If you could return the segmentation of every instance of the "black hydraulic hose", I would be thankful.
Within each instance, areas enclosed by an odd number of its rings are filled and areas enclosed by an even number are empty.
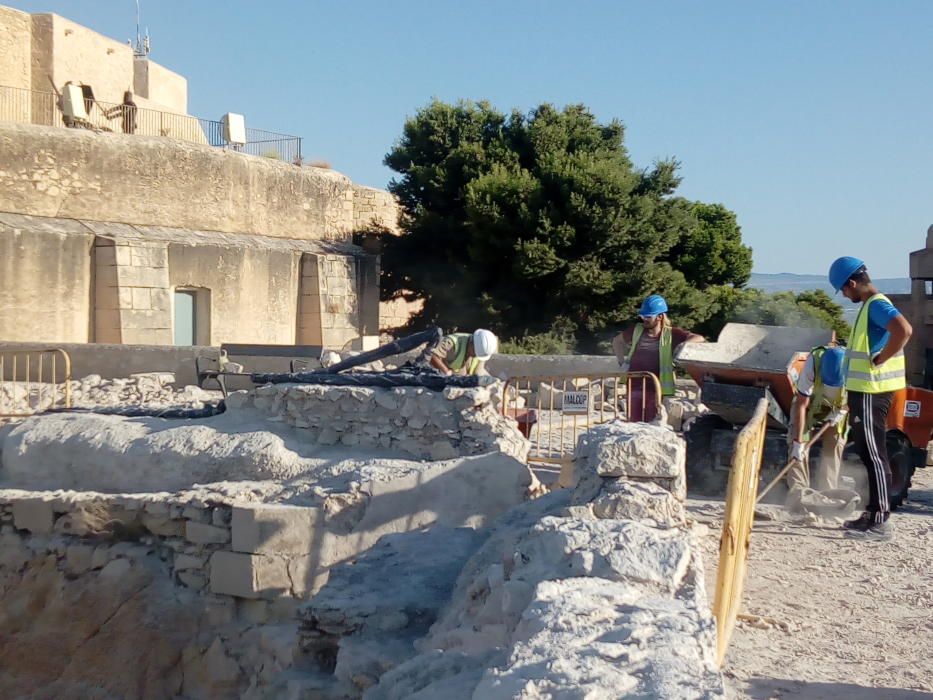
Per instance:
[[[291,383],[313,385],[374,387],[389,388],[407,386],[422,387],[439,392],[448,387],[473,388],[490,385],[497,380],[492,376],[446,376],[436,372],[419,368],[404,368],[387,372],[356,372],[344,374],[331,374],[327,372],[269,373],[249,375],[255,384],[274,384]]]
[[[435,327],[430,329],[402,338],[372,350],[363,352],[333,365],[320,371],[331,374],[335,374],[347,369],[378,360],[383,358],[408,352],[425,343],[433,344],[439,342],[443,336],[442,329]]]
[[[153,417],[169,419],[196,419],[207,418],[224,413],[226,409],[225,402],[222,400],[215,404],[206,404],[202,409],[175,407],[163,408],[149,407],[140,405],[58,408],[52,408],[35,415],[78,413],[84,414],[113,415],[125,417]]]

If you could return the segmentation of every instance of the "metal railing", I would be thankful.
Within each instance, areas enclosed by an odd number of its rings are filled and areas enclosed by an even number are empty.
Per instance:
[[[29,416],[53,408],[71,408],[71,360],[67,352],[62,349],[56,348],[44,350],[8,352],[0,352],[0,418],[12,418]]]
[[[245,144],[231,144],[226,141],[223,122],[141,107],[85,99],[86,119],[69,119],[62,113],[58,96],[51,92],[43,92],[0,85],[0,120],[49,126],[93,129],[108,132],[166,137],[275,159],[296,164],[301,164],[301,138],[247,127]]]
[[[645,415],[652,387],[656,412],[661,408],[661,388],[658,378],[653,374],[645,372],[615,373],[546,376],[542,375],[511,377],[506,384],[500,413],[517,421],[522,432],[532,443],[528,461],[546,464],[568,465],[572,462],[578,436],[596,425],[632,415],[629,397],[639,395],[641,415]]]
[[[728,648],[738,615],[747,573],[747,564],[768,415],[768,400],[762,399],[758,404],[752,418],[740,432],[734,447],[728,484],[713,610],[717,627],[717,663],[721,666]]]

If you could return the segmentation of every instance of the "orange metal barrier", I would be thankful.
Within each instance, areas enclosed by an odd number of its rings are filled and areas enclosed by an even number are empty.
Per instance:
[[[618,418],[626,418],[625,397],[631,395],[633,387],[641,389],[641,415],[644,415],[648,399],[648,388],[653,385],[656,409],[660,409],[662,396],[659,380],[654,374],[643,372],[617,372],[576,375],[540,376],[522,376],[509,378],[505,386],[501,412],[517,421],[523,433],[532,443],[528,462],[563,465],[571,462],[578,436],[593,426]],[[527,405],[519,408],[523,399]]]
[[[39,351],[0,352],[0,418],[24,417],[53,408],[71,408],[71,360],[67,352],[61,349],[48,349]]]
[[[727,491],[716,588],[713,604],[713,610],[717,626],[717,663],[722,665],[736,623],[747,573],[747,564],[767,422],[768,401],[763,398],[758,404],[752,418],[739,434],[734,448]]]

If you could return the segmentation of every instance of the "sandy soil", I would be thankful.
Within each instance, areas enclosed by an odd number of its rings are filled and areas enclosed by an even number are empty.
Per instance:
[[[933,466],[916,472],[910,502],[895,514],[896,538],[884,544],[846,540],[836,522],[756,520],[751,542],[748,579],[744,599],[744,612],[774,621],[739,622],[723,669],[733,698],[761,700],[795,699],[820,700],[910,700],[933,699]],[[721,502],[692,500],[688,506],[696,519],[709,525],[710,531],[704,541],[710,596],[714,590],[723,507]]]

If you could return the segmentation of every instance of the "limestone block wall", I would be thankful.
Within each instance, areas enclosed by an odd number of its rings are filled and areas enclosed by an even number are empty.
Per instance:
[[[395,234],[401,233],[398,220],[400,212],[398,202],[392,194],[383,190],[354,184],[353,190],[354,206],[353,213],[354,231],[362,231],[374,226]]]
[[[187,114],[188,94],[187,80],[182,76],[162,66],[147,58],[136,57],[133,64],[134,72],[134,97],[145,98],[149,107],[178,114]]]
[[[418,300],[413,302],[409,302],[401,298],[388,301],[384,301],[380,303],[379,317],[379,326],[380,330],[390,332],[405,325],[410,319],[414,315],[420,312],[424,305],[423,300]]]
[[[16,10],[8,7],[0,6],[0,84],[22,89],[29,89],[31,85],[31,16],[27,13]],[[5,119],[12,116],[0,112]]]
[[[122,103],[124,90],[131,89],[134,81],[133,66],[133,49],[128,45],[101,35],[86,27],[54,14],[37,14],[32,16],[33,89],[48,91],[50,87],[45,76],[49,76],[59,89],[68,81],[92,85],[96,99],[112,103]],[[46,85],[38,87],[44,79]]]
[[[338,172],[316,168],[299,168],[284,162],[164,138],[8,123],[0,123],[0,210],[23,214],[127,223],[306,240],[348,240],[354,228],[353,187],[349,179]]]
[[[87,342],[92,338],[91,312],[93,285],[90,261],[94,237],[87,229],[72,221],[62,227],[46,225],[43,221],[23,221],[22,217],[11,217],[0,213],[0,338],[9,341],[53,342],[65,339],[77,342]]]
[[[172,344],[172,308],[169,282],[167,245],[157,243],[133,243],[98,237],[95,247],[95,339],[103,343]]]
[[[358,256],[305,254],[302,259],[298,319],[298,344],[324,345],[329,348],[341,348],[348,342],[367,335],[377,335],[378,297],[378,275],[376,261],[372,256]]]
[[[173,341],[175,291],[195,290],[198,313],[196,345],[231,343],[322,344],[338,348],[350,340],[375,333],[378,288],[376,259],[349,245],[122,224],[111,222],[28,216],[0,212],[0,340],[67,343],[84,342],[170,345]],[[110,372],[105,366],[89,373]]]
[[[212,245],[193,245],[169,244],[168,249],[168,285],[172,291],[178,288],[202,288],[209,291],[209,323],[203,343],[213,345],[229,342],[279,344],[289,345],[296,343],[296,320],[299,301],[299,262],[301,255],[298,251]]]
[[[399,450],[418,458],[438,460],[468,455],[480,455],[494,450],[524,461],[531,446],[518,430],[515,422],[496,411],[493,392],[486,388],[464,389],[449,387],[440,393],[419,387],[399,387],[391,389],[372,387],[334,387],[314,385],[280,384],[260,387],[250,392],[238,392],[228,397],[227,410],[256,409],[301,430],[302,436],[323,445],[342,445]]]

